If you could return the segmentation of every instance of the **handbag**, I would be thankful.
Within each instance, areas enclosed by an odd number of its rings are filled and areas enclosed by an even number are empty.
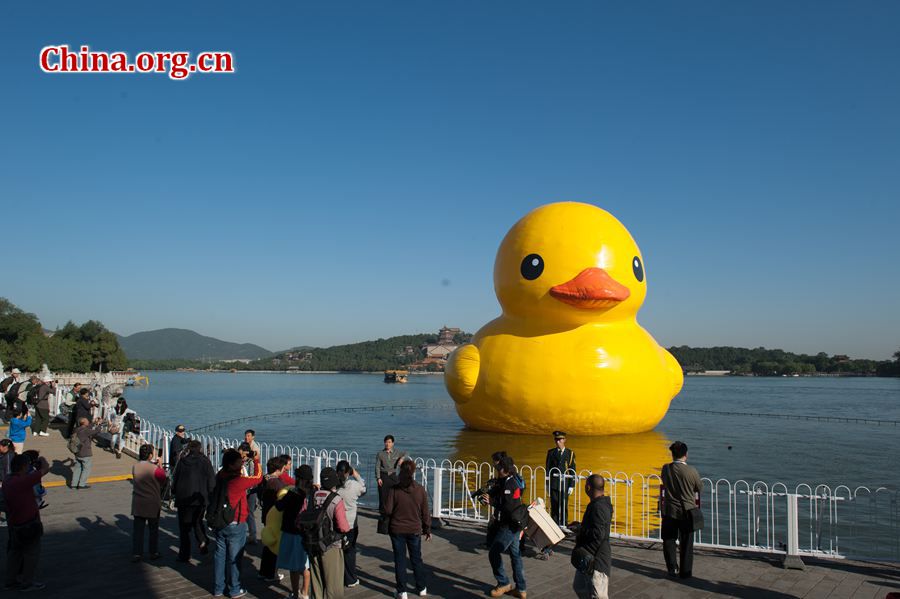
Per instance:
[[[692,530],[696,532],[702,530],[704,526],[704,519],[702,511],[698,506],[688,511],[692,524]]]
[[[587,576],[592,576],[594,570],[595,554],[582,547],[576,547],[572,552],[570,562],[578,571]]]

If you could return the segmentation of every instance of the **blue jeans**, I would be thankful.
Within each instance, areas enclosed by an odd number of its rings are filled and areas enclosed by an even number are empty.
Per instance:
[[[92,457],[76,457],[72,472],[71,488],[78,488],[87,486],[92,466]]]
[[[492,569],[499,586],[504,586],[510,583],[503,566],[502,554],[508,551],[511,558],[514,578],[517,590],[526,592],[526,584],[522,559],[520,554],[519,531],[513,532],[508,526],[499,526],[489,549],[489,558]]]
[[[416,593],[426,589],[426,579],[424,566],[421,554],[421,535],[415,534],[400,534],[390,533],[394,557],[396,588],[397,594],[407,592],[407,549],[409,553],[409,561],[412,565],[416,586]]]
[[[222,595],[227,589],[229,595],[235,594],[241,589],[240,574],[240,565],[247,536],[247,523],[233,524],[212,533],[215,544],[214,553],[214,595]]]
[[[248,493],[247,500],[249,513],[248,514],[247,523],[250,539],[255,542],[257,538],[256,510],[258,502],[258,497],[256,493]]]

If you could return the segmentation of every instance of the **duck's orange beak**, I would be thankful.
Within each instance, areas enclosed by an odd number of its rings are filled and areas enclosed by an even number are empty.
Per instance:
[[[599,309],[612,307],[630,296],[630,289],[613,279],[603,268],[591,267],[583,270],[573,279],[563,284],[552,287],[549,292],[551,296],[558,300],[578,308],[587,309]]]

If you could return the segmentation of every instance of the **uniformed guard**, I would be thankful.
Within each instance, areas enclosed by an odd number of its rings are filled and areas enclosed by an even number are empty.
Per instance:
[[[561,431],[554,431],[553,435],[556,446],[548,451],[546,459],[546,472],[550,482],[550,493],[551,515],[556,523],[562,527],[566,527],[568,520],[568,496],[573,493],[577,476],[576,472],[575,455],[572,450],[566,447],[566,433]]]

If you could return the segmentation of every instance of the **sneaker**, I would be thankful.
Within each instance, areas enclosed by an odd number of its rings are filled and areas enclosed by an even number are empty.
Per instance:
[[[352,588],[360,585],[360,581],[358,579],[353,582],[347,585],[345,585],[347,589],[348,588]]]
[[[396,599],[408,599],[408,595],[407,592],[396,592],[395,595]]]
[[[496,598],[504,596],[506,594],[514,588],[514,584],[499,585],[499,584],[490,590],[489,596]]]
[[[19,592],[28,592],[42,590],[46,588],[46,584],[42,582],[35,581],[28,585],[23,586],[19,587]]]
[[[37,433],[40,435],[38,436],[47,437],[50,435],[47,433],[42,431],[42,432]]]
[[[246,595],[247,593],[248,592],[244,589],[242,588],[235,593],[230,595],[231,599],[237,599]]]
[[[423,596],[427,596],[427,588],[425,588],[418,592],[418,596],[425,597]]]
[[[282,573],[277,573],[276,576],[270,578],[259,576],[259,578],[266,582],[271,583],[279,582],[280,581],[284,579],[284,574]]]

